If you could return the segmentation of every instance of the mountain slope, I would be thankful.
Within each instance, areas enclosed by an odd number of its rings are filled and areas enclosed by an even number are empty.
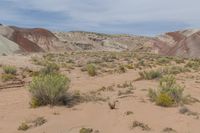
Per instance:
[[[0,35],[0,54],[9,54],[22,52],[19,46],[17,46],[19,45],[15,43]]]
[[[165,51],[164,55],[174,56],[178,56],[194,58],[199,58],[200,56],[200,30],[196,29],[191,30],[190,28],[190,30],[178,31],[174,32],[170,32],[158,37],[158,39],[159,39],[166,43],[166,44],[170,46],[170,48],[169,49]]]

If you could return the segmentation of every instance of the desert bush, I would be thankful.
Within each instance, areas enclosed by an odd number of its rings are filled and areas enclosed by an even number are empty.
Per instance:
[[[87,71],[90,76],[94,76],[97,75],[96,68],[94,64],[87,64],[87,68],[86,66]]]
[[[53,63],[48,63],[45,67],[40,70],[40,73],[45,75],[49,74],[56,73],[59,71],[59,66],[57,64]]]
[[[151,71],[147,71],[139,72],[140,77],[143,79],[149,80],[157,78],[160,78],[162,76],[161,72],[160,72],[156,70],[149,70]]]
[[[163,106],[167,107],[177,105],[183,102],[183,87],[182,87],[177,84],[176,85],[176,80],[174,76],[170,75],[165,75],[160,81],[159,88],[156,90],[149,89],[149,96],[151,100],[156,102],[157,105]]]
[[[17,71],[17,70],[15,66],[3,66],[3,69],[4,73],[9,74],[15,75]]]
[[[53,73],[55,74],[41,75],[33,78],[33,79],[29,86],[29,90],[32,95],[32,101],[31,103],[32,107],[36,107],[38,106],[50,104],[50,105],[63,104],[65,103],[66,93],[69,87],[69,82],[70,82],[68,78],[60,74]]]

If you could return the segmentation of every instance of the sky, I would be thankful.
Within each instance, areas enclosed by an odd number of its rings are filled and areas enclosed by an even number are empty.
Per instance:
[[[200,28],[200,19],[199,15],[200,11],[199,4],[200,6],[200,0],[1,0],[0,5],[0,23],[8,25],[13,25],[21,27],[27,27],[31,28],[40,27],[46,28],[55,31],[88,31],[104,33],[117,34],[125,34],[148,35],[152,36],[166,32],[179,30],[183,29],[194,28]]]

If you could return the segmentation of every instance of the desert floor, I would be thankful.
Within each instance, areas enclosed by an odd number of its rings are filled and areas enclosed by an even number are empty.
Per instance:
[[[19,133],[23,132],[30,133],[79,133],[80,128],[90,128],[97,130],[101,133],[143,133],[141,132],[157,133],[164,132],[163,130],[167,128],[173,129],[178,133],[200,133],[200,120],[198,115],[200,112],[200,102],[195,102],[184,106],[188,108],[193,112],[197,112],[196,115],[186,115],[179,112],[181,106],[173,107],[164,107],[158,106],[149,100],[148,93],[148,88],[157,88],[159,84],[159,79],[149,80],[137,80],[139,76],[138,72],[142,70],[134,69],[127,69],[127,71],[123,73],[105,73],[92,77],[85,72],[81,71],[79,67],[73,66],[73,69],[67,70],[62,67],[60,71],[71,79],[69,92],[78,91],[81,93],[87,93],[92,95],[92,92],[98,91],[102,87],[108,87],[112,86],[111,90],[100,91],[98,96],[105,97],[109,97],[109,100],[105,101],[90,101],[77,104],[71,107],[59,106],[55,106],[53,107],[47,106],[35,108],[31,108],[29,103],[31,98],[31,96],[28,90],[28,84],[32,78],[28,76],[21,80],[26,81],[24,85],[17,87],[11,85],[11,87],[7,88],[8,84],[1,81],[0,85],[5,88],[0,89],[0,133]],[[184,94],[189,94],[193,97],[200,100],[200,83],[198,78],[200,73],[192,71],[178,74],[176,76],[177,81],[180,85],[185,86]],[[0,56],[0,65],[11,65],[16,66],[20,73],[21,68],[29,67],[30,69],[37,70],[41,68],[41,65],[36,65],[30,60],[34,55],[14,55],[10,56]],[[40,126],[31,128],[25,131],[19,131],[18,128],[22,122],[33,120],[38,117],[44,117],[47,121],[46,123]],[[125,83],[131,83],[133,87],[129,94],[127,93],[119,95],[119,91],[125,92],[128,88],[120,88],[116,85],[121,85]],[[140,127],[132,128],[133,121],[137,121],[146,124],[150,129],[149,131],[145,131]],[[107,102],[117,100],[116,109],[111,110]],[[0,73],[3,73],[0,67]],[[151,68],[143,68],[147,70]],[[124,61],[118,60],[122,63]],[[162,66],[155,66],[158,67],[164,67]],[[167,132],[173,132],[172,130]],[[80,59],[80,61],[85,59]]]

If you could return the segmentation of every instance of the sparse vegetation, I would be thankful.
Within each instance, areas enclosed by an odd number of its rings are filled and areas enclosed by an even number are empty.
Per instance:
[[[63,105],[70,108],[71,111],[77,110],[81,111],[83,105],[76,107],[75,105],[83,103],[92,102],[92,104],[85,104],[91,108],[95,107],[100,108],[96,103],[106,105],[106,111],[113,112],[115,116],[118,111],[122,116],[128,120],[133,117],[138,118],[138,111],[133,113],[135,107],[137,107],[140,103],[144,105],[148,103],[148,98],[143,94],[146,94],[148,89],[145,85],[146,84],[152,87],[149,91],[150,100],[157,105],[165,107],[171,107],[199,102],[198,99],[188,96],[187,97],[183,96],[183,87],[176,83],[175,76],[176,76],[179,82],[183,83],[187,86],[191,83],[193,87],[198,87],[199,82],[192,83],[194,79],[199,81],[198,69],[198,61],[194,60],[190,60],[188,63],[188,59],[176,59],[172,57],[164,57],[147,53],[125,52],[88,52],[86,51],[82,52],[72,52],[44,54],[43,58],[37,58],[35,62],[42,66],[31,65],[29,70],[22,70],[20,67],[16,74],[8,74],[1,70],[0,73],[4,82],[11,80],[13,81],[4,83],[0,81],[4,85],[15,83],[18,79],[22,79],[22,72],[25,76],[22,81],[26,83],[33,77],[32,81],[29,86],[29,88],[32,98],[30,103],[32,108],[45,105]],[[75,80],[79,80],[83,81],[88,78],[87,74],[97,81],[103,82],[92,86],[96,82],[90,81],[87,86],[83,86],[84,92],[78,90],[74,92],[68,91],[69,85],[69,79],[58,73],[69,73],[69,76],[72,77],[72,88],[78,89],[85,83],[81,83],[77,85]],[[21,123],[18,130],[27,130],[27,129],[39,126],[45,123],[47,121],[42,116],[30,122]],[[187,120],[187,116],[191,116],[198,120],[200,113],[191,111],[187,108],[179,108],[173,112]],[[134,121],[131,126],[133,128],[138,128],[137,130],[148,131],[152,129],[146,124],[140,121]],[[77,132],[84,133],[96,133],[92,128],[82,128]],[[172,128],[168,128],[163,129],[159,127],[159,131],[156,128],[158,127],[151,127],[155,128],[155,132],[174,132]],[[57,109],[49,113],[55,115],[63,116],[63,111]],[[146,80],[153,80],[155,81],[137,81],[134,79],[137,75],[139,70],[139,80],[143,79]],[[153,88],[156,82],[160,82],[158,88]],[[119,100],[120,103],[118,107],[117,101],[111,101],[114,99]],[[128,106],[124,106],[124,103],[130,104],[130,109]],[[107,81],[103,81],[104,77],[106,77]],[[186,68],[183,66],[187,63]],[[80,70],[83,72],[79,75]],[[189,78],[189,82],[185,80]],[[147,108],[151,108],[148,104]],[[135,86],[137,86],[137,91],[135,87]],[[144,109],[147,109],[145,105]],[[180,114],[177,114],[179,110]],[[97,77],[92,77],[97,75]],[[192,91],[193,88],[189,90]]]
[[[200,61],[198,60],[192,60],[190,61],[184,66],[190,68],[194,70],[199,70],[200,66]]]

